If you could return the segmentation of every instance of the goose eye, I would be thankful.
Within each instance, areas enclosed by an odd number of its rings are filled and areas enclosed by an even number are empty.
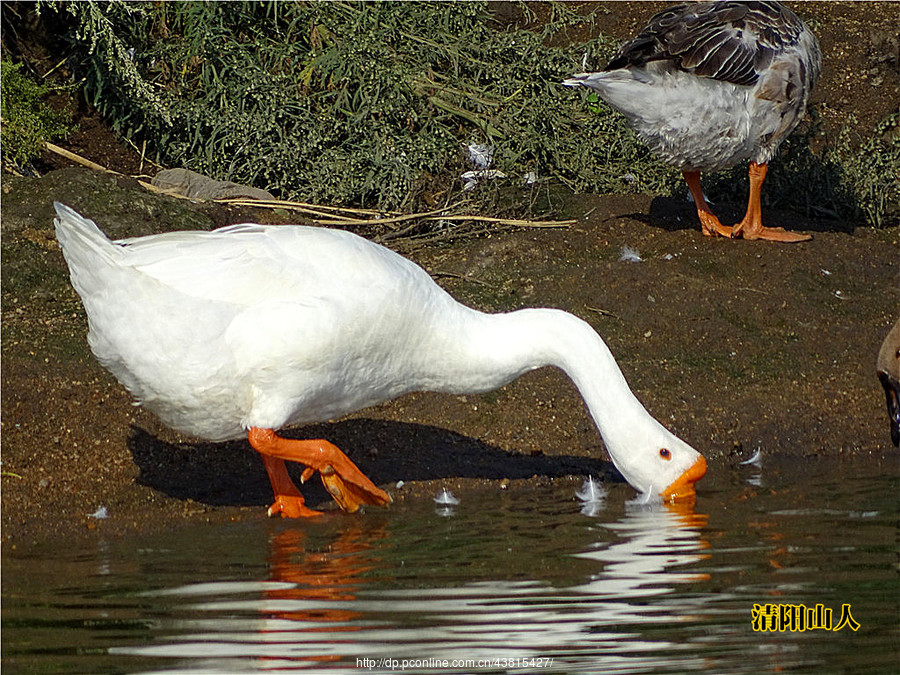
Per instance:
[[[667,461],[671,459],[671,452],[667,448],[663,448],[659,450],[659,453],[660,457]]]

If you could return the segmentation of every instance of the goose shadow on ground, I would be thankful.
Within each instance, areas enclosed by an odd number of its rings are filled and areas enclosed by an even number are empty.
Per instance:
[[[687,199],[667,196],[657,196],[652,199],[649,212],[633,212],[617,214],[621,218],[629,218],[649,226],[671,232],[686,230],[701,230],[695,205]],[[843,220],[826,220],[806,217],[792,210],[763,204],[763,223],[769,226],[814,233],[833,232],[853,233],[854,228],[851,222]],[[739,222],[744,216],[746,203],[728,200],[720,203],[710,202],[711,208],[724,225],[731,226]]]
[[[344,451],[376,484],[383,485],[400,481],[423,481],[448,478],[523,479],[535,476],[556,477],[571,475],[595,475],[609,481],[621,482],[622,478],[609,461],[570,455],[528,455],[509,452],[481,441],[441,428],[419,424],[361,418],[282,431],[283,436],[294,438],[326,438]],[[127,445],[139,470],[137,482],[172,497],[217,506],[267,506],[272,500],[271,488],[262,463],[247,441],[218,443],[200,442],[169,443],[139,427],[132,426]],[[331,500],[317,479],[301,488],[308,503],[313,506]],[[291,475],[299,486],[300,464],[289,463]]]

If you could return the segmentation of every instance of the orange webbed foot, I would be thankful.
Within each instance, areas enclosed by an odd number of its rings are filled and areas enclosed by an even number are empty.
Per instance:
[[[796,243],[811,240],[812,236],[808,234],[787,231],[783,228],[777,227],[767,227],[760,225],[753,227],[747,227],[742,222],[733,229],[732,237],[737,238],[742,238],[746,240],[765,240],[786,243]]]
[[[391,497],[385,492],[373,484],[363,474],[359,474],[364,479],[364,483],[351,481],[329,466],[319,473],[324,486],[341,508],[350,513],[357,511],[362,504],[386,505],[392,501]]]
[[[732,228],[723,226],[710,208],[703,194],[701,187],[699,171],[684,171],[683,174],[696,207],[698,216],[702,227],[702,233],[706,236],[717,237],[715,236],[732,237]]]
[[[770,228],[762,225],[761,190],[767,171],[767,165],[751,162],[748,171],[750,183],[750,189],[747,210],[743,219],[732,230],[731,237],[749,240],[756,240],[760,239],[785,243],[793,243],[811,240],[811,235],[789,232],[781,228]]]
[[[352,513],[357,511],[362,504],[384,506],[392,501],[390,495],[376,486],[339,448],[326,441],[317,441],[321,446],[315,464],[309,464],[301,476],[301,482],[306,482],[318,470],[324,487],[343,510]]]
[[[313,517],[323,515],[322,512],[311,509],[305,506],[305,502],[302,496],[282,495],[277,495],[275,500],[266,513],[270,517],[280,516],[290,518]]]
[[[261,455],[275,495],[275,500],[268,510],[268,516],[273,517],[277,515],[284,517],[294,518],[318,516],[322,514],[305,506],[305,500],[290,478],[283,460],[266,455]]]
[[[716,236],[733,237],[732,228],[722,225],[716,216],[711,211],[702,211],[698,209],[698,216],[701,222],[702,232],[705,236],[718,237]]]
[[[283,464],[284,460],[294,461],[306,465],[300,479],[305,483],[317,470],[325,487],[341,508],[349,512],[356,512],[362,504],[385,505],[392,501],[390,496],[372,483],[340,449],[327,441],[285,439],[278,436],[270,429],[252,428],[248,435],[251,445],[263,456],[276,496],[276,503],[272,508],[277,508],[279,495],[287,495],[293,499],[300,494],[291,482],[289,489],[285,487],[284,481],[290,482]],[[300,496],[302,510],[309,511],[303,504]],[[288,506],[296,511],[296,504]],[[282,515],[289,515],[283,510]]]

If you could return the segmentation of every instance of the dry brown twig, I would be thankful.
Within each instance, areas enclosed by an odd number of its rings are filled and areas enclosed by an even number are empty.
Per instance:
[[[315,204],[285,200],[259,200],[247,198],[212,199],[216,203],[244,207],[293,210],[311,216],[314,223],[325,226],[356,227],[373,225],[384,226],[394,230],[377,238],[380,242],[405,236],[414,231],[422,221],[467,222],[479,222],[508,227],[543,228],[563,228],[575,224],[577,220],[534,220],[492,217],[457,212],[467,204],[461,202],[431,211],[408,214],[356,208]],[[78,164],[100,172],[122,176],[126,174],[112,170],[46,141],[45,146],[50,151]],[[142,186],[152,191],[186,199],[183,195],[160,189],[148,182],[137,179]],[[435,237],[426,237],[426,240],[439,240],[446,237],[439,234]],[[412,222],[400,230],[391,226]]]

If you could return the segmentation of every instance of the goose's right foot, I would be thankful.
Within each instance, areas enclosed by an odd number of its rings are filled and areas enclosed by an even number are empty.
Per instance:
[[[383,506],[393,501],[388,494],[373,484],[341,450],[326,440],[299,440],[282,438],[271,429],[252,427],[248,433],[249,442],[263,456],[277,499],[279,495],[291,497],[291,509],[300,508],[301,515],[314,515],[318,512],[311,511],[302,505],[302,496],[290,480],[283,465],[284,460],[293,461],[306,465],[301,478],[304,482],[318,471],[325,487],[341,508],[351,513],[356,511],[362,503]],[[281,462],[280,469],[276,463]],[[277,500],[273,508],[278,506]],[[298,497],[301,503],[297,504]]]

